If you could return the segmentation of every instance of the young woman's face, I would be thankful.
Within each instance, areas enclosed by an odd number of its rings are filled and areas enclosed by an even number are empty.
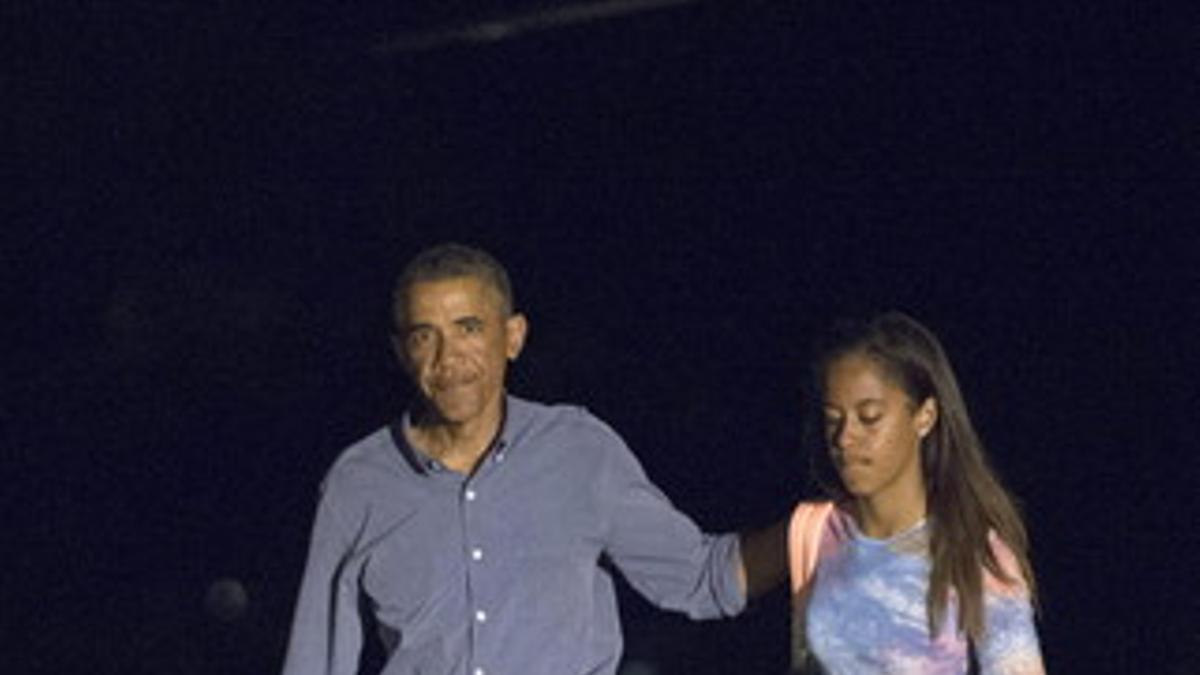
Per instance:
[[[920,446],[922,437],[931,429],[936,418],[936,406],[932,398],[918,404],[884,375],[880,366],[864,353],[849,353],[838,358],[827,368],[824,390],[825,439],[834,465],[846,490],[856,498],[874,499],[891,495],[924,495]]]

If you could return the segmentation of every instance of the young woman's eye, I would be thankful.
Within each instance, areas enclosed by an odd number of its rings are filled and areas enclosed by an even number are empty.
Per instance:
[[[840,418],[826,417],[824,420],[824,428],[827,435],[831,435],[837,432],[842,423]]]
[[[882,414],[875,414],[877,415],[865,416],[860,417],[861,422],[865,426],[872,426],[879,422],[882,418]]]

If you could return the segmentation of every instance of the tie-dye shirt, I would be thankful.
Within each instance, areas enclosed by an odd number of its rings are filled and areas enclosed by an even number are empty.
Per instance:
[[[928,528],[923,521],[907,531],[887,539],[871,539],[860,532],[851,516],[834,508],[822,535],[815,581],[808,603],[806,625],[808,648],[826,672],[833,674],[883,673],[962,674],[968,669],[968,645],[958,629],[953,599],[937,636],[931,641],[925,606],[931,565],[928,556]],[[1030,602],[1023,584],[1007,585],[985,572],[985,638],[975,648],[982,674],[1026,675],[1044,673]],[[1020,577],[1013,553],[994,535],[991,543],[1001,567],[1015,578]]]

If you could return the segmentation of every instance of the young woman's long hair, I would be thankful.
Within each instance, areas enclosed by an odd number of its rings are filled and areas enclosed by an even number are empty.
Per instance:
[[[865,321],[838,323],[818,346],[813,383],[816,416],[821,414],[820,396],[828,367],[841,356],[862,353],[880,365],[883,376],[907,393],[914,407],[932,396],[937,401],[938,415],[934,428],[920,442],[930,533],[931,576],[926,604],[931,634],[935,634],[942,624],[952,588],[958,601],[957,624],[977,643],[984,633],[983,569],[1005,583],[1024,582],[1033,601],[1035,582],[1029,560],[1027,532],[1014,502],[987,462],[985,450],[972,424],[951,365],[936,337],[917,321],[900,312],[889,312]],[[841,503],[852,499],[841,484],[829,455],[828,440],[822,436],[822,442],[812,454],[814,475],[822,488]],[[995,557],[988,539],[992,531],[1013,551],[1023,579],[1012,579]],[[823,429],[823,421],[816,419],[811,429]]]

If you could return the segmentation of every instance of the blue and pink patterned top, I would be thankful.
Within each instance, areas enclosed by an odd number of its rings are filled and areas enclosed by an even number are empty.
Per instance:
[[[930,574],[928,551],[928,526],[924,520],[908,530],[888,539],[872,539],[860,532],[851,515],[834,508],[822,533],[814,583],[809,596],[805,624],[809,651],[830,674],[881,673],[962,674],[968,669],[968,643],[958,629],[954,596],[937,635],[931,637],[927,622],[926,599]],[[1028,675],[1045,673],[1027,590],[1023,583],[1008,584],[985,572],[985,638],[975,647],[982,674]],[[999,564],[1015,579],[1021,578],[1014,555],[995,535],[991,543]]]

